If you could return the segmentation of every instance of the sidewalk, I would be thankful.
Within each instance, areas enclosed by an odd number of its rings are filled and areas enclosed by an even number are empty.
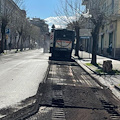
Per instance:
[[[97,55],[97,63],[102,65],[103,63],[103,61],[110,60],[112,61],[114,71],[115,70],[119,70],[120,72],[120,61],[118,60],[116,60],[109,58]],[[79,51],[79,54],[80,58],[83,58],[82,62],[85,63],[90,63],[91,62],[92,54],[90,53],[88,53],[84,51]]]
[[[16,49],[12,49],[10,50],[4,50],[4,53],[1,53],[0,56],[5,55],[12,54],[16,52]],[[29,50],[29,48],[25,48],[27,49],[22,51],[23,52]],[[20,49],[17,51],[20,52]]]
[[[75,57],[76,62],[82,66],[89,74],[97,80],[98,80],[100,84],[109,88],[110,89],[111,89],[115,96],[119,98],[120,100],[120,88],[119,90],[120,84],[120,73],[113,75],[104,74],[98,75],[96,71],[98,70],[98,67],[95,66],[90,64],[91,62],[92,55],[91,54],[84,51],[79,51],[79,54],[80,58],[83,58],[81,59],[79,59]],[[97,63],[101,66],[103,65],[103,61],[110,60],[112,61],[113,69],[114,70],[120,71],[120,61],[118,60],[116,60],[109,58],[97,55]]]

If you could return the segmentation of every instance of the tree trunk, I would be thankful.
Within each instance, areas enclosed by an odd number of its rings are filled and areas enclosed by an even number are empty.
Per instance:
[[[4,37],[6,37],[5,34],[6,27],[8,23],[8,20],[7,19],[3,17],[1,23],[2,21],[1,28],[2,37],[1,44],[1,51],[0,49],[1,53],[4,53],[4,48],[5,44],[4,43],[6,38]]]
[[[80,39],[79,38],[79,27],[77,26],[75,27],[76,37],[76,41],[75,52],[75,56],[78,56],[79,58],[79,43]]]
[[[92,54],[92,58],[91,63],[94,65],[98,64],[97,63],[96,57],[97,51],[97,37],[94,33],[93,37],[93,41]]]
[[[5,27],[0,28],[3,29],[1,31],[2,35],[1,46],[1,51],[0,49],[1,53],[4,53],[4,47],[5,35]]]
[[[91,64],[96,65],[97,65],[97,58],[96,54],[97,56],[97,52],[98,38],[99,30],[99,26],[96,26],[93,33],[92,34],[93,40],[92,53],[92,57]]]
[[[23,40],[21,36],[21,42],[20,51],[23,51]]]
[[[1,44],[1,48],[0,52],[3,53],[4,53],[4,43],[5,35],[6,34],[2,33],[2,37]]]
[[[31,38],[29,34],[29,51],[31,49],[30,44],[30,40]]]
[[[17,42],[17,46],[16,53],[18,51],[19,47],[20,36],[19,34],[19,38]]]

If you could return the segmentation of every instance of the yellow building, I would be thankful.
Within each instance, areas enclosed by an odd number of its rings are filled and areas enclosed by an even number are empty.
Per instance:
[[[116,58],[120,58],[120,0],[90,0],[92,1],[87,0],[83,0],[83,5],[86,5],[86,8],[92,10],[95,5],[95,1],[98,4],[100,9],[101,13],[103,12],[105,15],[105,19],[104,23],[101,27],[99,31],[99,35],[98,48],[98,53],[106,56],[110,56]]]

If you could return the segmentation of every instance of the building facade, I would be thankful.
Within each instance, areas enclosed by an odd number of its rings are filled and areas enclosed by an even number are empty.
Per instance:
[[[26,12],[25,10],[21,10],[17,4],[13,1],[15,0],[0,0],[0,51],[1,50],[0,52],[2,52],[2,49],[9,49],[10,47],[13,48],[20,49],[24,47],[35,48],[35,47],[38,48],[41,46],[42,47],[44,43],[44,35],[49,32],[48,28],[48,25],[44,22],[46,21],[39,19],[41,18],[34,18],[31,20],[27,18],[26,17]],[[4,24],[5,25],[4,21],[8,21],[5,27],[5,30],[3,30],[1,26]],[[5,31],[5,36],[3,41],[3,32],[1,32],[1,31]],[[4,20],[3,22],[2,20],[3,18]],[[1,47],[5,46],[4,47],[4,48]]]
[[[39,18],[32,18],[30,21],[31,24],[35,26],[40,28],[40,39],[39,37],[40,41],[39,39],[38,44],[41,46],[39,47],[44,47],[45,39],[47,34],[49,33],[48,24],[45,23],[45,21]]]
[[[92,10],[96,11],[95,10],[95,6],[99,7],[101,13],[103,13],[105,15],[104,22],[101,26],[100,30],[99,31],[98,49],[98,54],[101,54],[106,56],[110,56],[114,58],[120,58],[120,33],[119,35],[120,31],[120,0],[89,0],[91,1],[87,0],[83,0],[83,5],[86,5],[86,9],[89,9],[91,13]],[[111,52],[109,52],[109,49],[111,45]]]
[[[26,19],[26,12],[25,10],[21,10],[15,3],[13,0],[0,0],[0,15],[1,23],[0,23],[1,25],[6,23],[3,22],[5,21],[2,22],[3,17],[7,22],[7,26],[6,24],[5,31],[6,37],[4,41],[4,49],[9,49],[9,45],[11,44],[13,48],[16,48],[16,45],[19,37],[18,30],[22,24],[23,23],[25,23]],[[0,42],[2,38],[2,34],[0,34]],[[0,29],[2,29],[1,27]]]
[[[31,24],[35,25],[36,26],[40,27],[41,31],[41,33],[45,34],[49,32],[48,26],[49,25],[45,23],[45,21],[39,18],[32,18],[32,20],[30,20]]]

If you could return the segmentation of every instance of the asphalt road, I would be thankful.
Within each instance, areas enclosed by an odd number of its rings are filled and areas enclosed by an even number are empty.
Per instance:
[[[42,81],[44,77],[44,75],[48,66],[48,60],[49,54],[44,54],[41,49],[37,50],[31,50],[23,52],[16,53],[5,55],[0,56],[0,117],[4,116],[14,111],[16,111],[27,105],[28,104],[24,103],[22,102],[30,97],[34,97],[36,95],[39,85]],[[32,99],[31,104],[33,103],[35,99]]]
[[[79,66],[75,62],[51,61],[50,62],[50,68],[48,76],[44,85],[45,85],[44,89],[40,92],[41,96],[39,99],[39,107],[40,105],[38,112],[34,115],[26,119],[29,120],[119,120],[120,118],[120,110],[119,106],[120,102],[112,93],[110,90],[101,86],[93,79]]]
[[[18,120],[16,115],[20,116],[25,114],[29,117],[25,120],[84,120],[120,120],[120,102],[112,93],[108,88],[101,86],[82,69],[78,64],[74,62],[56,61],[49,61],[50,68],[46,79],[40,86],[38,90],[39,83],[43,81],[43,75],[48,65],[48,58],[49,54],[45,54],[38,50],[34,50],[20,53],[7,55],[0,57],[0,79],[1,83],[0,88],[0,97],[1,107],[7,104],[15,104],[15,102],[22,100],[37,93],[37,100],[39,104],[39,110],[34,115],[30,116],[29,111],[34,110],[34,106],[28,108],[17,112],[10,117],[6,117],[2,120]],[[8,112],[10,115],[10,109],[5,109],[4,113]],[[21,104],[23,108],[26,102]],[[21,107],[20,103],[17,107]],[[32,100],[28,102],[33,102]],[[4,111],[0,111],[0,113],[2,112]]]

